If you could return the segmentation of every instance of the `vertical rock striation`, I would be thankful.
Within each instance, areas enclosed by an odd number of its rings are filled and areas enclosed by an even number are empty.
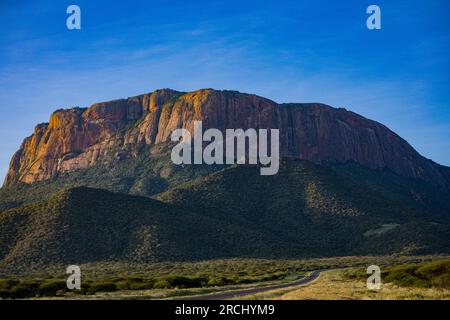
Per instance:
[[[52,114],[49,123],[39,124],[32,135],[24,140],[20,148],[13,157],[5,181],[5,185],[21,182],[28,183],[49,179],[61,173],[84,169],[99,163],[107,163],[114,160],[135,156],[141,146],[169,141],[172,130],[183,128],[193,131],[193,121],[202,120],[204,129],[217,128],[223,131],[227,128],[280,128],[280,155],[295,157],[319,163],[345,162],[352,161],[373,169],[387,168],[400,175],[421,179],[447,188],[450,184],[449,170],[421,156],[404,140],[383,125],[346,110],[316,103],[302,104],[279,104],[259,96],[231,91],[220,91],[205,89],[187,93],[183,93],[168,89],[163,89],[139,96],[95,104],[86,109],[78,108],[57,111]]]

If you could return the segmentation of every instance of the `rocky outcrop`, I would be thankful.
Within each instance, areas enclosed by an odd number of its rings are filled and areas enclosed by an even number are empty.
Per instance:
[[[28,183],[49,179],[61,173],[84,169],[99,163],[104,163],[136,155],[142,145],[155,144],[169,141],[172,131],[178,128],[185,128],[192,131],[194,120],[203,120],[203,128],[217,128],[223,130],[227,128],[280,128],[281,155],[309,160],[318,163],[353,161],[373,169],[387,168],[401,175],[432,182],[437,185],[449,187],[448,170],[419,155],[408,143],[383,125],[346,110],[315,103],[305,104],[279,104],[259,96],[231,91],[219,91],[207,89],[186,93],[165,89],[151,93],[125,99],[95,104],[86,109],[77,108],[54,111],[48,123],[38,125],[33,135],[25,139],[21,147],[12,158],[5,185],[21,182]]]

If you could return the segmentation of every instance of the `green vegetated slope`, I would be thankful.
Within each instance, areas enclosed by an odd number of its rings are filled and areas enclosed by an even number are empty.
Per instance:
[[[102,261],[118,261],[137,262],[197,260],[238,255],[251,255],[253,251],[259,247],[264,247],[260,235],[236,225],[219,224],[215,219],[178,207],[147,198],[113,193],[102,190],[80,187],[61,192],[48,200],[6,211],[0,214],[0,258],[2,267],[42,266],[61,263],[78,264]]]
[[[157,196],[159,200],[184,206],[226,222],[243,226],[257,228],[266,234],[280,239],[278,255],[309,256],[331,256],[351,254],[375,254],[398,253],[410,254],[448,252],[450,243],[449,212],[447,207],[438,203],[435,208],[413,198],[404,192],[404,187],[394,190],[401,183],[410,183],[404,179],[400,181],[388,180],[390,173],[386,173],[385,190],[378,185],[370,188],[367,180],[362,181],[362,173],[368,174],[367,169],[360,172],[353,170],[354,176],[305,161],[292,160],[283,162],[279,174],[272,176],[260,176],[258,167],[234,167],[190,182]],[[419,184],[415,185],[409,184],[410,192],[427,197],[438,191]],[[440,193],[445,198],[445,192]]]
[[[427,206],[427,201],[440,192],[425,185],[411,183],[405,179],[352,166],[333,168],[317,165],[307,161],[289,160],[282,163],[279,173],[273,176],[260,176],[259,168],[252,166],[240,166],[230,167],[189,181],[188,175],[181,169],[179,175],[188,181],[154,197],[158,200],[82,187],[62,191],[47,199],[45,194],[51,194],[52,189],[39,189],[37,185],[27,186],[31,199],[42,198],[37,202],[26,198],[26,193],[21,194],[23,201],[32,203],[0,213],[0,266],[5,269],[62,263],[75,264],[104,261],[146,262],[159,261],[188,261],[235,257],[250,258],[301,258],[355,255],[449,253],[450,243],[449,215],[444,200]],[[99,177],[95,183],[101,185],[102,180],[109,184],[108,179]],[[86,183],[80,177],[79,184]]]
[[[107,164],[99,164],[89,168],[60,175],[53,179],[27,184],[16,184],[0,189],[0,212],[9,209],[47,199],[60,190],[82,186],[107,190],[118,193],[122,193],[135,195],[150,196],[167,190],[171,187],[218,170],[223,167],[206,165],[184,166],[177,166],[172,163],[170,157],[170,147],[167,143],[144,147],[136,153],[136,157],[123,159]]]

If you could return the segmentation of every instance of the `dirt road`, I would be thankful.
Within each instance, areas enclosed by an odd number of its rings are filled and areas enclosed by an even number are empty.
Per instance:
[[[235,298],[241,296],[259,293],[273,290],[278,289],[286,288],[310,283],[318,277],[321,271],[313,271],[307,276],[301,279],[297,280],[293,282],[274,285],[262,287],[247,289],[238,291],[219,293],[204,295],[181,298],[178,300],[226,300]]]

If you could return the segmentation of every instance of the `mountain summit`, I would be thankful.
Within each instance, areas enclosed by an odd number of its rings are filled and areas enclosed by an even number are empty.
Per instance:
[[[39,124],[32,135],[24,140],[20,148],[13,157],[3,186],[10,186],[20,182],[28,184],[53,178],[59,175],[121,160],[138,157],[144,146],[169,143],[172,131],[178,128],[186,128],[192,132],[194,121],[203,121],[204,129],[217,128],[223,131],[228,128],[251,128],[280,129],[280,155],[286,157],[307,160],[320,164],[355,162],[370,169],[388,169],[401,176],[419,179],[447,189],[450,185],[450,170],[421,156],[407,142],[383,125],[341,108],[337,109],[320,103],[299,103],[279,104],[259,96],[232,91],[221,91],[206,89],[185,93],[163,88],[150,93],[124,99],[94,104],[88,108],[76,108],[54,111],[48,123]]]
[[[201,90],[187,93],[164,89],[136,97],[95,104],[88,109],[75,108],[53,112],[49,123],[38,125],[33,135],[26,139],[14,157],[4,186],[0,191],[0,270],[26,270],[34,266],[44,267],[64,263],[187,261],[229,258],[302,258],[356,255],[415,254],[449,254],[450,236],[449,169],[419,155],[408,143],[384,126],[349,111],[320,104],[279,104],[259,96],[230,91]],[[175,165],[171,160],[171,132],[179,127],[192,131],[196,120],[202,120],[204,128],[230,129],[235,128],[280,129],[280,171],[272,176],[261,176],[257,165]]]

